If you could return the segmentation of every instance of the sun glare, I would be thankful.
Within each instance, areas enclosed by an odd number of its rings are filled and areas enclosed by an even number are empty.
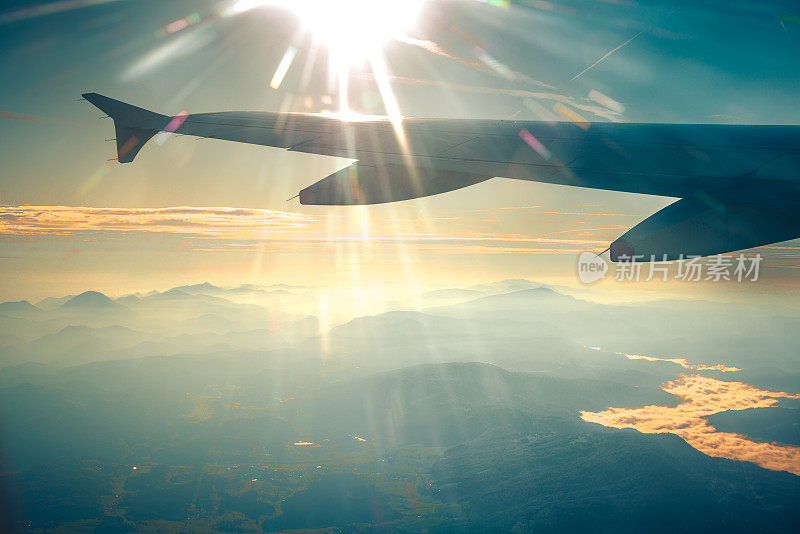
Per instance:
[[[425,0],[239,0],[232,8],[236,14],[258,7],[271,6],[285,9],[295,14],[300,20],[305,29],[311,33],[313,37],[328,47],[333,55],[338,56],[338,60],[350,63],[367,60],[383,47],[385,43],[395,38],[402,37],[415,26]]]

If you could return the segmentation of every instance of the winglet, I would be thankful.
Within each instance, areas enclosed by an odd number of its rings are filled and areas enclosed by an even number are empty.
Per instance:
[[[118,162],[123,163],[132,162],[145,143],[169,123],[170,118],[163,115],[94,93],[84,93],[83,97],[114,120],[116,135]]]

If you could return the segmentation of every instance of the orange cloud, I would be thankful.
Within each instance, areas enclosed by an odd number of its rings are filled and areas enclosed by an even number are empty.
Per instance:
[[[620,352],[616,352],[616,354],[625,356],[629,359],[634,360],[659,361],[670,362],[675,363],[686,369],[702,371],[710,371],[733,372],[741,371],[740,368],[726,366],[721,364],[717,365],[691,364],[685,358],[660,358],[651,356],[631,354]]]
[[[594,232],[602,230],[622,231],[630,229],[630,226],[618,225],[611,226],[592,228],[580,228],[564,230],[549,232],[545,235],[552,235],[570,233],[581,232],[585,232],[589,231]]]
[[[641,215],[634,214],[616,213],[601,213],[579,212],[573,212],[551,211],[544,211],[540,214],[553,215],[567,215],[590,216],[601,216],[624,217],[641,217]]]
[[[317,217],[299,213],[270,210],[221,207],[177,207],[149,209],[101,208],[58,206],[0,206],[0,235],[22,237],[52,237],[86,235],[125,235],[137,233],[179,236],[201,241],[202,245],[189,245],[192,250],[221,251],[262,249],[267,244],[273,247],[282,242],[291,247],[301,244],[359,242],[366,246],[403,247],[410,252],[437,254],[575,254],[592,247],[605,246],[605,242],[576,238],[565,239],[522,234],[441,229],[448,219],[419,219],[403,220],[402,231],[390,220],[365,217]]]
[[[215,237],[233,237],[251,233],[256,237],[259,230],[268,229],[272,231],[291,233],[308,229],[311,218],[301,214],[264,210],[217,207],[207,208],[179,207],[153,209],[99,208],[58,206],[1,206],[0,211],[0,234],[21,236],[62,235],[72,235],[99,232],[121,233],[136,232],[182,234],[200,234]]]
[[[643,360],[653,362],[659,361],[675,363],[687,369],[702,371],[710,371],[733,372],[741,371],[742,369],[734,367],[722,365],[691,364],[684,358],[662,358],[651,356],[623,353],[625,352],[615,352],[615,354],[627,357],[632,360]],[[595,346],[584,346],[585,348],[600,351],[603,347]]]
[[[723,411],[771,407],[778,403],[780,398],[800,398],[798,394],[761,390],[743,382],[728,382],[697,375],[682,375],[676,380],[662,384],[661,389],[684,400],[674,407],[652,405],[638,408],[612,408],[599,412],[580,412],[583,420],[615,428],[633,428],[645,433],[673,433],[684,439],[688,444],[707,455],[741,461],[749,461],[767,469],[787,471],[800,476],[800,447],[753,441],[743,435],[718,431],[704,418]]]

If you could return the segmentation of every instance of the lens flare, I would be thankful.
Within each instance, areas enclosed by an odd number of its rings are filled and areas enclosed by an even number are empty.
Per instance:
[[[286,9],[297,16],[306,30],[310,32],[316,39],[328,46],[332,53],[349,62],[353,63],[366,60],[390,40],[404,37],[415,25],[426,0],[343,0],[336,2],[328,0],[238,0],[231,9],[231,13],[241,13],[255,8],[268,6]]]

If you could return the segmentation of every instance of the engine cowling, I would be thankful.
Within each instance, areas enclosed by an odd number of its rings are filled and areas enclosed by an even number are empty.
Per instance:
[[[610,255],[612,261],[659,261],[670,261],[693,256],[706,256],[726,253],[791,239],[797,236],[800,229],[800,204],[769,205],[751,204],[744,201],[731,202],[727,199],[700,193],[694,196],[682,199],[662,209],[638,224],[611,244]]]

